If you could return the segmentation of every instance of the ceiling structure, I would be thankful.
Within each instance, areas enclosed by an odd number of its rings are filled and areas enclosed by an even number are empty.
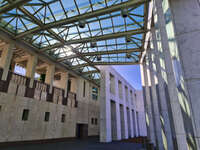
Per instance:
[[[66,66],[85,77],[98,83],[100,78],[99,69],[95,66],[102,65],[121,65],[138,64],[142,54],[146,30],[147,18],[148,0],[0,0],[0,31],[6,33],[13,39],[21,42],[26,45],[30,46],[37,50],[37,52],[53,59],[57,62]]]

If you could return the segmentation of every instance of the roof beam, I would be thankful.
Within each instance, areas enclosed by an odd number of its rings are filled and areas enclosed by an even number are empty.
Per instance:
[[[18,7],[23,5],[28,2],[32,0],[16,0],[12,2],[13,3],[7,4],[5,5],[0,8],[0,14],[2,14],[11,10]]]
[[[105,40],[118,38],[127,36],[128,35],[133,35],[145,33],[146,31],[142,29],[135,29],[137,30],[132,30],[128,31],[115,33],[103,35],[92,37],[79,39],[73,40],[69,40],[65,42],[65,45],[76,44],[85,43],[93,41],[100,41]],[[44,51],[51,50],[55,48],[58,48],[64,45],[61,43],[56,43],[58,44],[54,44],[53,46],[42,48],[41,51]]]
[[[96,66],[101,65],[137,65],[140,63],[138,62],[94,62],[92,63]],[[89,64],[87,63],[83,63],[85,64],[82,64],[78,65],[72,67],[74,68],[79,68],[89,66]]]
[[[89,74],[98,73],[98,71],[96,70],[91,70],[93,71],[83,72],[81,73],[85,75]]]
[[[132,7],[136,5],[140,5],[146,2],[148,2],[148,0],[132,0],[130,1],[129,1],[118,4],[105,8],[97,10],[92,12],[86,13],[76,16],[68,18],[53,22],[45,24],[42,28],[40,27],[39,26],[27,31],[20,34],[16,37],[18,38],[22,37],[31,33],[33,33],[37,32],[41,30],[53,28],[68,24],[74,23],[79,21],[83,19],[88,19],[99,16],[103,15],[117,11],[119,11],[124,8],[128,8]]]
[[[136,49],[128,49],[130,50],[126,49],[115,50],[105,51],[92,52],[82,53],[80,54],[83,56],[92,56],[103,55],[114,54],[127,53],[138,52],[142,52],[142,50],[138,48],[134,48]],[[77,57],[77,55],[70,55],[72,56],[68,56],[58,59],[58,61],[62,61],[66,59],[71,59]]]

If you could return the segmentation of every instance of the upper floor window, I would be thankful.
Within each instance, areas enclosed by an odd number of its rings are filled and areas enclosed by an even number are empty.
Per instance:
[[[98,98],[98,88],[94,87],[92,87],[92,98],[93,100],[97,100]]]

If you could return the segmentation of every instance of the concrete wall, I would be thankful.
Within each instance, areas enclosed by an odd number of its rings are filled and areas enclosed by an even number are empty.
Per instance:
[[[146,126],[144,118],[145,118],[144,113],[143,98],[141,92],[137,93],[135,89],[117,72],[111,67],[107,66],[100,66],[101,74],[101,96],[100,107],[101,109],[100,114],[101,118],[100,137],[100,141],[103,142],[109,142],[113,140],[117,140],[126,139],[136,136],[146,136]],[[138,126],[136,117],[136,112],[138,112],[138,122],[140,126]],[[138,97],[133,96],[136,94]],[[141,132],[141,135],[137,134]],[[136,121],[134,121],[134,117],[135,119]]]
[[[9,86],[8,93],[4,93],[0,92],[0,119],[1,117],[0,126],[0,142],[13,141],[39,140],[44,139],[64,138],[69,137],[76,137],[76,124],[79,123],[84,124],[88,124],[88,136],[97,136],[99,133],[99,100],[92,100],[91,92],[94,85],[86,81],[86,95],[83,99],[82,94],[82,84],[84,80],[81,78],[77,78],[77,91],[77,95],[78,107],[73,107],[69,105],[56,104],[55,101],[52,103],[42,100],[24,97],[25,87],[24,85],[20,85],[16,96],[16,87],[17,83],[11,81]],[[24,121],[22,119],[23,112],[24,108],[29,110],[28,120]],[[50,117],[48,122],[44,122],[45,116],[45,112],[50,112]],[[65,122],[61,122],[62,113],[65,115]],[[98,121],[92,124],[91,121],[92,117]]]

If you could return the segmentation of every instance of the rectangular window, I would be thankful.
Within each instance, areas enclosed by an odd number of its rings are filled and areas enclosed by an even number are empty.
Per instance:
[[[84,80],[83,87],[83,97],[85,97],[85,93],[86,83]]]
[[[98,88],[94,87],[92,87],[92,98],[93,100],[97,100],[98,98]]]
[[[45,117],[44,121],[47,122],[49,121],[50,113],[51,112],[45,112]]]
[[[0,107],[0,113],[2,109],[2,108],[1,104]]]
[[[96,117],[95,119],[95,125],[99,124],[98,123],[98,121]]]
[[[62,114],[61,118],[61,122],[64,123],[65,121],[65,114]]]
[[[27,121],[28,120],[29,110],[28,109],[24,109],[23,111],[22,118],[23,121]]]
[[[91,118],[91,124],[94,124],[94,118]]]

